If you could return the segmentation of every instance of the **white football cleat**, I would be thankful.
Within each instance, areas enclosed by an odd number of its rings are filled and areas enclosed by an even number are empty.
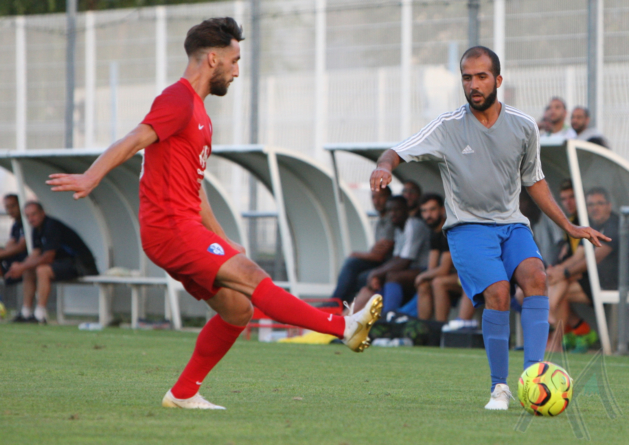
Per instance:
[[[372,296],[363,309],[355,314],[350,309],[350,314],[344,317],[346,325],[342,342],[347,345],[350,349],[356,352],[362,352],[369,346],[368,335],[371,328],[376,321],[380,318],[383,304],[381,295],[376,294]]]
[[[165,395],[162,401],[162,406],[168,408],[198,409],[225,410],[226,408],[221,406],[215,405],[211,403],[204,398],[198,393],[192,397],[187,399],[181,399],[175,398],[170,389]]]
[[[513,397],[507,384],[497,384],[491,394],[490,400],[485,407],[485,409],[492,410],[508,410],[510,398],[514,398]]]

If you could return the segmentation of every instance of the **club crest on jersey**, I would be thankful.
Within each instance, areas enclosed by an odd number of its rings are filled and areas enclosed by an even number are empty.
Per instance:
[[[207,160],[210,154],[210,147],[206,145],[205,145],[199,155],[200,169],[204,171],[206,167]]]
[[[225,254],[225,252],[223,248],[220,244],[216,243],[212,243],[208,248],[207,251],[213,254],[221,256]]]

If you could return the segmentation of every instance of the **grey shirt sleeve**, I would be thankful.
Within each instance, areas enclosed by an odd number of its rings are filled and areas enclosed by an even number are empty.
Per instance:
[[[392,148],[405,162],[415,161],[438,160],[443,158],[441,151],[442,144],[444,139],[443,114],[430,123],[419,132],[398,144]]]
[[[529,130],[529,137],[527,142],[526,140],[525,152],[520,169],[522,185],[528,187],[545,178],[541,166],[540,152],[539,131],[536,124],[532,124]]]

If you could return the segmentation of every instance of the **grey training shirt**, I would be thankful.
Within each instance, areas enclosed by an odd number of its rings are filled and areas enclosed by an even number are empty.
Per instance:
[[[408,268],[411,269],[423,269],[427,268],[430,248],[430,230],[422,220],[414,217],[408,217],[403,230],[395,227],[395,240],[393,256],[411,260],[411,263]]]
[[[515,108],[502,104],[499,117],[491,128],[487,128],[478,121],[466,104],[454,112],[444,113],[425,127],[418,133],[392,148],[404,161],[436,161],[439,166],[446,196],[447,219],[443,230],[464,223],[494,223],[501,224],[522,223],[530,226],[529,221],[519,210],[519,197],[521,185],[530,186],[543,179],[540,157],[539,132],[535,120]]]

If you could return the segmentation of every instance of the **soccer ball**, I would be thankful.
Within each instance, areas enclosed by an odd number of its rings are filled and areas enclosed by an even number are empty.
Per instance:
[[[572,396],[573,389],[572,384],[572,379],[564,369],[559,366],[549,362],[539,362],[527,368],[520,377],[518,387],[518,397],[522,405],[527,412],[537,416],[557,416],[567,408]]]

